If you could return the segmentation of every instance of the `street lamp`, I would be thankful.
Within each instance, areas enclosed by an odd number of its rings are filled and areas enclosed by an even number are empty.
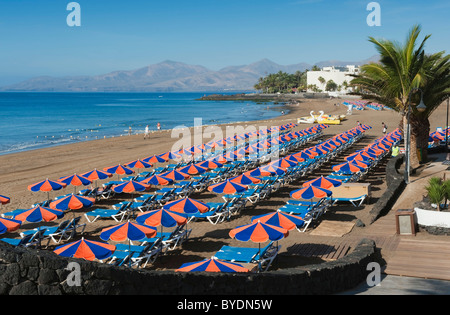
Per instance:
[[[448,138],[449,120],[449,100],[450,98],[447,98],[447,110],[446,125],[445,140],[445,144],[446,160],[448,161],[450,160],[450,156],[448,148]]]
[[[410,143],[411,133],[410,121],[411,109],[411,97],[414,92],[419,91],[421,92],[421,99],[420,103],[416,107],[417,111],[422,112],[426,111],[426,107],[423,101],[423,91],[419,88],[413,88],[410,92],[408,97],[408,101],[407,124],[407,130],[406,134],[405,151],[406,157],[404,178],[407,185],[410,183],[410,153],[411,147]]]

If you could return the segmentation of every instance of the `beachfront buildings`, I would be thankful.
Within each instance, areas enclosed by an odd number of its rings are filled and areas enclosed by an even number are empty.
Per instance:
[[[359,67],[354,65],[348,65],[345,67],[338,67],[332,66],[328,67],[324,67],[319,71],[307,71],[307,88],[308,92],[328,92],[332,96],[344,95],[352,91],[352,89],[349,84],[353,78],[351,75],[359,73]]]

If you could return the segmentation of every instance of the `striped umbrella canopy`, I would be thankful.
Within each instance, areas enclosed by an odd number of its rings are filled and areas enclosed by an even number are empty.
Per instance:
[[[353,163],[349,162],[344,162],[346,163],[343,163],[333,166],[333,171],[339,171],[345,173],[355,173],[363,170],[364,168],[357,165]]]
[[[306,160],[298,156],[296,156],[293,154],[287,156],[284,158],[290,161],[296,162],[298,163],[303,162]]]
[[[136,241],[141,240],[147,237],[150,238],[155,236],[157,232],[156,228],[149,226],[139,224],[128,221],[128,222],[117,225],[111,227],[105,228],[101,231],[100,238],[105,241],[112,240],[112,241],[121,242],[128,240],[131,241]]]
[[[368,168],[366,167],[370,166],[371,162],[369,161],[365,161],[357,159],[353,159],[355,160],[350,161],[350,163],[358,166],[362,168]]]
[[[76,210],[84,208],[88,208],[94,205],[96,199],[87,197],[81,196],[74,194],[72,194],[57,200],[50,203],[50,208],[63,211],[68,210]]]
[[[208,161],[201,162],[198,164],[201,168],[202,167],[209,169],[214,169],[219,168],[223,166],[223,164],[216,161],[210,160],[206,160]]]
[[[157,155],[152,155],[154,156],[150,156],[146,158],[142,159],[142,161],[149,163],[162,163],[166,161],[165,158],[162,157]]]
[[[377,149],[384,151],[388,151],[391,147],[393,145],[383,142],[378,142],[373,145],[373,147],[379,148]]]
[[[228,179],[232,182],[237,183],[242,185],[246,185],[257,184],[261,182],[261,179],[260,179],[256,177],[250,176],[244,173],[244,174]]]
[[[64,212],[60,210],[48,208],[38,206],[31,209],[26,210],[14,216],[14,219],[23,222],[28,221],[26,222],[36,223],[44,221],[47,222],[53,221],[61,218],[64,216]],[[40,248],[41,239],[39,235],[39,243],[38,247]]]
[[[318,154],[319,155],[324,155],[328,153],[328,152],[332,150],[328,148],[323,146],[318,145],[313,148],[309,150],[311,151],[309,152],[314,152]]]
[[[229,152],[222,156],[228,161],[234,161],[238,159],[239,157],[238,155],[233,152]]]
[[[327,189],[334,187],[340,187],[338,186],[342,185],[342,181],[334,179],[328,178],[322,176],[315,179],[308,181],[303,184],[303,187],[307,187],[311,185],[313,186],[322,188]]]
[[[445,140],[445,133],[439,132],[435,132],[431,134],[430,133],[430,137],[432,141],[441,141]]]
[[[99,180],[103,180],[109,178],[113,176],[113,174],[99,170],[95,169],[91,171],[80,175],[92,181]]]
[[[225,261],[218,260],[214,258],[202,260],[204,261],[185,263],[179,268],[174,271],[179,272],[225,272],[229,273],[242,272],[248,272],[250,271],[239,264]]]
[[[94,259],[103,260],[109,258],[114,252],[116,248],[115,246],[106,243],[94,241],[86,240],[85,241],[84,236],[81,240],[57,247],[54,251],[57,255],[65,257],[80,258],[90,261],[93,261]]]
[[[148,168],[152,167],[152,164],[143,161],[139,159],[125,164],[126,167],[131,168],[136,168],[140,169],[144,168]]]
[[[203,213],[209,211],[210,207],[206,204],[197,200],[189,198],[183,198],[177,200],[171,201],[167,203],[163,206],[163,209],[172,210],[170,211],[180,212],[188,214],[193,214],[198,212]]]
[[[377,156],[366,151],[359,151],[359,152],[352,154],[345,158],[348,161],[356,160],[365,161],[374,160],[376,157]]]
[[[47,222],[53,221],[61,218],[64,216],[64,212],[60,210],[38,206],[31,209],[26,210],[14,216],[14,219],[23,222],[27,221],[28,222],[35,223],[44,221]]]
[[[255,177],[263,176],[260,167],[259,167],[257,168],[256,168],[250,171],[245,172],[244,174],[248,176]]]
[[[304,151],[298,152],[300,153],[293,154],[293,156],[304,159],[304,160],[313,159],[314,157],[318,155],[318,153],[310,151],[302,150]]]
[[[161,209],[157,210],[147,211],[138,215],[135,221],[140,224],[155,227],[159,226],[164,227],[172,227],[179,226],[183,225],[187,223],[187,216],[183,214],[169,210],[165,209]]]
[[[28,190],[35,192],[42,191],[47,192],[47,199],[50,199],[49,194],[50,191],[56,191],[66,187],[68,185],[67,184],[59,182],[60,181],[54,181],[47,179],[45,180],[28,186]]]
[[[188,174],[183,173],[176,170],[174,170],[164,173],[162,173],[161,176],[171,180],[174,181],[182,180],[187,179],[191,176]]]
[[[181,155],[174,152],[169,151],[169,152],[164,153],[159,155],[158,156],[166,161],[171,160],[169,159],[173,160],[180,159],[182,157]]]
[[[113,186],[112,190],[117,193],[129,193],[140,192],[148,190],[151,186],[144,183],[131,180],[121,184]]]
[[[212,147],[219,147],[226,146],[229,142],[224,139],[220,139],[222,140],[215,141],[212,145]]]
[[[374,155],[378,156],[384,153],[384,151],[374,146],[370,146],[364,149],[364,150],[369,153]]]
[[[298,190],[296,190],[290,193],[290,196],[295,199],[298,199],[311,200],[314,198],[321,198],[328,197],[332,195],[332,192],[326,189],[310,185],[308,186]]]
[[[10,197],[8,197],[0,195],[0,204],[4,205],[9,203],[10,201]]]
[[[173,182],[174,181],[170,178],[163,176],[165,175],[160,175],[156,174],[142,180],[140,183],[148,185],[151,184],[156,186],[159,185],[167,185]]]
[[[286,168],[295,166],[299,163],[288,159],[284,158],[277,160],[273,162],[269,163],[269,165],[279,167],[277,168],[281,168],[286,169]]]
[[[289,231],[280,227],[275,226],[261,222],[262,221],[258,221],[247,225],[240,226],[231,230],[229,233],[229,237],[245,242],[250,240],[256,243],[262,243],[268,241],[276,241],[280,240],[289,235]]]
[[[232,194],[242,192],[246,190],[247,186],[236,183],[229,180],[223,182],[211,185],[208,188],[209,191],[222,194],[222,193],[227,194]]]
[[[180,154],[191,155],[199,154],[203,153],[204,150],[196,146],[192,146],[192,147],[182,150],[179,151]]]
[[[92,183],[89,179],[84,177],[81,175],[74,174],[69,176],[63,177],[59,179],[59,182],[65,183],[67,185],[79,186],[83,185],[86,186],[91,184]]]
[[[192,164],[179,169],[180,172],[192,175],[201,174],[207,171],[208,169],[201,166],[197,164]]]
[[[114,166],[112,167],[104,168],[104,172],[105,171],[112,174],[123,175],[130,175],[134,173],[134,170],[131,169],[125,166],[119,164],[119,165]]]
[[[275,164],[271,164],[264,166],[260,167],[261,175],[261,176],[280,175],[284,174],[286,171],[286,169],[278,166]]]
[[[0,234],[5,234],[3,233],[11,232],[15,231],[19,229],[22,223],[22,221],[17,220],[13,219],[3,218],[0,217]]]
[[[277,211],[252,217],[251,220],[252,223],[260,221],[260,222],[271,225],[280,227],[289,231],[294,229],[298,226],[302,226],[304,224],[304,220],[301,217],[293,215],[280,211]]]
[[[79,186],[86,186],[91,184],[93,182],[92,181],[80,175],[75,174],[73,175],[72,175],[60,178],[59,181],[66,184],[66,185],[70,185],[74,186],[74,192],[76,192],[76,187]]]

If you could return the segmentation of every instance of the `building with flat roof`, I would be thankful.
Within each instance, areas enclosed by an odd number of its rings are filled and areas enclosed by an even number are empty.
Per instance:
[[[358,66],[352,65],[348,65],[345,67],[338,67],[332,66],[328,67],[324,67],[319,71],[307,71],[307,86],[308,92],[327,92],[331,95],[344,95],[350,92],[352,92],[352,88],[349,87],[350,82],[354,78],[350,75],[358,74],[360,70]],[[327,83],[333,89],[327,91]],[[329,84],[331,81],[335,83],[335,85]]]

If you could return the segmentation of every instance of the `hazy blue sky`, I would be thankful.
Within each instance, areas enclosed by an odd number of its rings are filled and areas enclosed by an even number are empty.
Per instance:
[[[78,0],[81,7],[81,27],[69,27],[66,23],[68,0],[0,0],[0,85],[39,75],[85,75],[101,74],[116,70],[134,69],[166,60],[172,60],[202,65],[215,70],[231,65],[247,64],[266,58],[283,65],[302,62],[313,63],[331,59],[349,61],[363,60],[377,54],[372,45],[367,40],[369,36],[403,41],[413,24],[418,23],[422,25],[422,36],[432,34],[425,50],[433,52],[450,49],[450,24],[447,19],[450,12],[450,2],[446,0],[377,1],[381,6],[381,27],[369,27],[365,21],[369,12],[365,9],[371,1],[351,0],[196,0],[189,1],[118,0]]]

